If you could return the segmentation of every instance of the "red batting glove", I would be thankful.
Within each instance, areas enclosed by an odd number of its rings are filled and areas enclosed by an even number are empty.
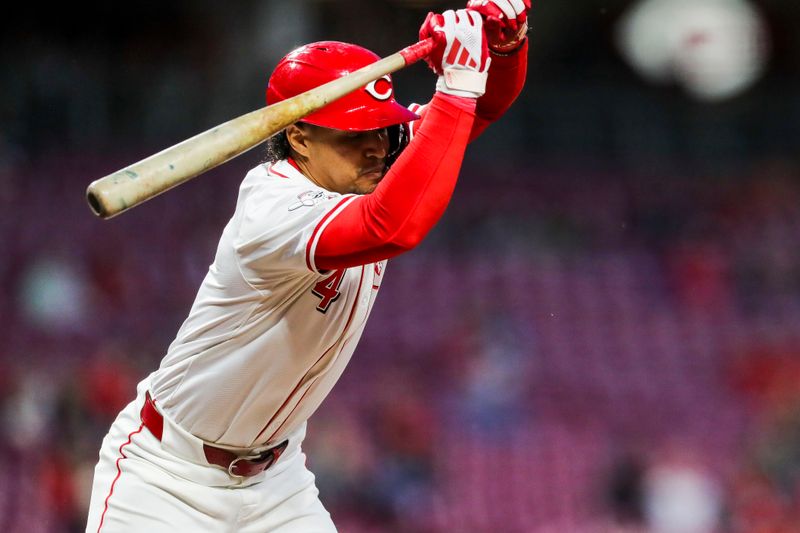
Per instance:
[[[526,36],[528,30],[527,13],[531,6],[531,0],[469,0],[466,8],[479,12],[484,19],[488,45],[492,51],[500,53],[509,53],[520,47]]]
[[[456,11],[447,10],[442,15],[430,13],[420,29],[420,40],[434,38],[435,47],[425,60],[434,72],[440,76],[436,86],[438,91],[457,96],[476,98],[484,94],[490,60],[487,43],[480,14],[471,10],[464,9]]]
[[[442,64],[443,54],[447,43],[444,33],[436,30],[444,26],[444,20],[442,15],[433,12],[429,12],[419,31],[419,40],[421,41],[429,38],[433,38],[435,44],[433,50],[423,59],[432,71],[438,75],[443,75]]]

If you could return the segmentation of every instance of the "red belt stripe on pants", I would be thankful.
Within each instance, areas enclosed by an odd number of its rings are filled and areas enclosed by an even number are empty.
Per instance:
[[[278,445],[254,456],[240,456],[230,451],[203,443],[203,450],[207,461],[211,464],[219,466],[227,470],[230,475],[240,477],[249,477],[265,471],[276,462],[288,446],[288,439]],[[161,442],[164,423],[163,417],[155,407],[155,402],[147,391],[145,403],[141,411],[141,419],[144,426]]]

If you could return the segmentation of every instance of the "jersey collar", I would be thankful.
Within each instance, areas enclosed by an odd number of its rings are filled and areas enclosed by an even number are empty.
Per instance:
[[[302,172],[299,166],[294,159],[290,156],[291,157],[287,157],[286,161],[299,172],[303,173]]]
[[[302,173],[299,167],[292,158],[287,158],[273,163],[267,167],[269,173],[280,178],[294,180],[301,180],[307,182],[316,187],[320,187],[319,186]]]

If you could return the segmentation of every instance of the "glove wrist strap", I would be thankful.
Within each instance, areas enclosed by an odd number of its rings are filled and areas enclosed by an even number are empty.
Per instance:
[[[468,70],[449,68],[445,68],[443,73],[439,78],[436,85],[438,91],[457,96],[463,96],[477,98],[485,93],[486,84],[488,76],[488,72],[479,72]]]

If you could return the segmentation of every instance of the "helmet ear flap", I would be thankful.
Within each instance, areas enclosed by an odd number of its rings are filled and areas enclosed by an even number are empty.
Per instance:
[[[403,123],[387,127],[389,143],[389,149],[386,161],[387,168],[393,164],[408,144],[410,140],[410,134],[408,125]]]

